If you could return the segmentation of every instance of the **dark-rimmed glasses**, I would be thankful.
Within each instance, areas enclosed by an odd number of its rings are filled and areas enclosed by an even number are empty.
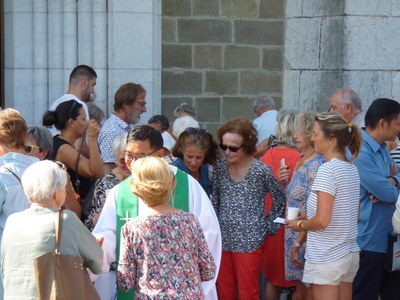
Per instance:
[[[142,153],[142,154],[133,155],[128,152],[125,151],[124,155],[126,163],[127,161],[130,162],[135,161],[141,158],[143,158],[149,156],[150,156],[159,150],[161,149],[159,148],[158,148],[147,154]]]
[[[225,151],[229,149],[229,151],[236,153],[239,150],[244,146],[242,145],[239,147],[228,146],[221,143],[220,145],[219,145],[222,150]]]
[[[207,131],[205,129],[201,128],[187,127],[185,130],[189,135],[193,135],[197,134],[201,136],[205,136],[207,133]]]
[[[27,154],[31,154],[35,149],[38,149],[40,153],[41,149],[40,147],[35,145],[25,144],[24,146],[24,150]]]
[[[143,101],[136,101],[136,103],[138,103],[142,108],[146,106],[147,102]]]

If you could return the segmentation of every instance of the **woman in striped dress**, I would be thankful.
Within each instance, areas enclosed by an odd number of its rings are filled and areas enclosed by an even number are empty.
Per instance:
[[[312,134],[312,139],[316,152],[324,155],[326,161],[318,170],[307,201],[307,219],[287,221],[289,227],[304,234],[307,232],[306,261],[304,269],[303,282],[310,285],[313,299],[351,299],[352,293],[352,282],[357,272],[359,263],[359,248],[356,242],[360,188],[360,182],[357,169],[345,156],[347,146],[353,154],[353,159],[358,155],[361,145],[361,137],[359,128],[346,121],[343,117],[336,113],[323,113],[317,115]]]

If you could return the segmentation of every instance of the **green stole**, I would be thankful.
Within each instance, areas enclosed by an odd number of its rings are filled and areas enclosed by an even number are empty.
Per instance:
[[[119,184],[119,188],[116,206],[117,215],[116,238],[116,261],[118,266],[120,250],[120,235],[122,226],[125,225],[128,219],[134,218],[138,216],[138,197],[131,192],[130,185],[131,175]],[[176,187],[172,194],[175,195],[175,200],[169,199],[169,204],[180,210],[187,212],[189,211],[188,175],[182,171],[178,169],[176,175]],[[117,289],[117,300],[134,299],[134,291],[133,289],[127,292],[122,291],[118,286]]]

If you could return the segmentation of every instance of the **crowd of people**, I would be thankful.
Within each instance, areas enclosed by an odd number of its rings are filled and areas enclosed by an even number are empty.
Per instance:
[[[347,87],[334,91],[330,99],[330,112],[305,112],[283,109],[277,112],[273,97],[257,98],[252,105],[257,118],[253,121],[241,117],[228,120],[218,128],[215,136],[198,124],[195,107],[184,102],[177,107],[172,121],[162,115],[152,116],[147,124],[139,124],[141,114],[146,112],[146,90],[139,84],[130,82],[121,85],[115,93],[114,111],[107,119],[92,100],[97,74],[90,66],[79,65],[71,72],[68,92],[52,103],[48,111],[43,112],[43,126],[27,126],[21,114],[12,108],[0,109],[0,218],[1,266],[0,299],[36,299],[38,294],[34,260],[55,248],[55,212],[64,210],[60,253],[82,258],[100,299],[280,299],[282,291],[289,291],[291,299],[339,299],[374,300],[399,299],[400,272],[385,269],[388,236],[400,231],[400,179],[397,142],[400,131],[400,102],[384,98],[375,99],[364,113],[358,93]],[[267,279],[265,294],[261,295],[260,274]]]

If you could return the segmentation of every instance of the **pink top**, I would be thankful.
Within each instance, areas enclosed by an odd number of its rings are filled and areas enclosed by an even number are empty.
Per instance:
[[[197,219],[194,215],[179,210],[161,215],[137,217],[123,226],[121,232],[121,251],[117,275],[118,286],[124,290],[135,289],[135,299],[147,299],[154,296],[158,299],[204,299],[201,282],[214,279],[216,267],[208,247],[202,230]]]

